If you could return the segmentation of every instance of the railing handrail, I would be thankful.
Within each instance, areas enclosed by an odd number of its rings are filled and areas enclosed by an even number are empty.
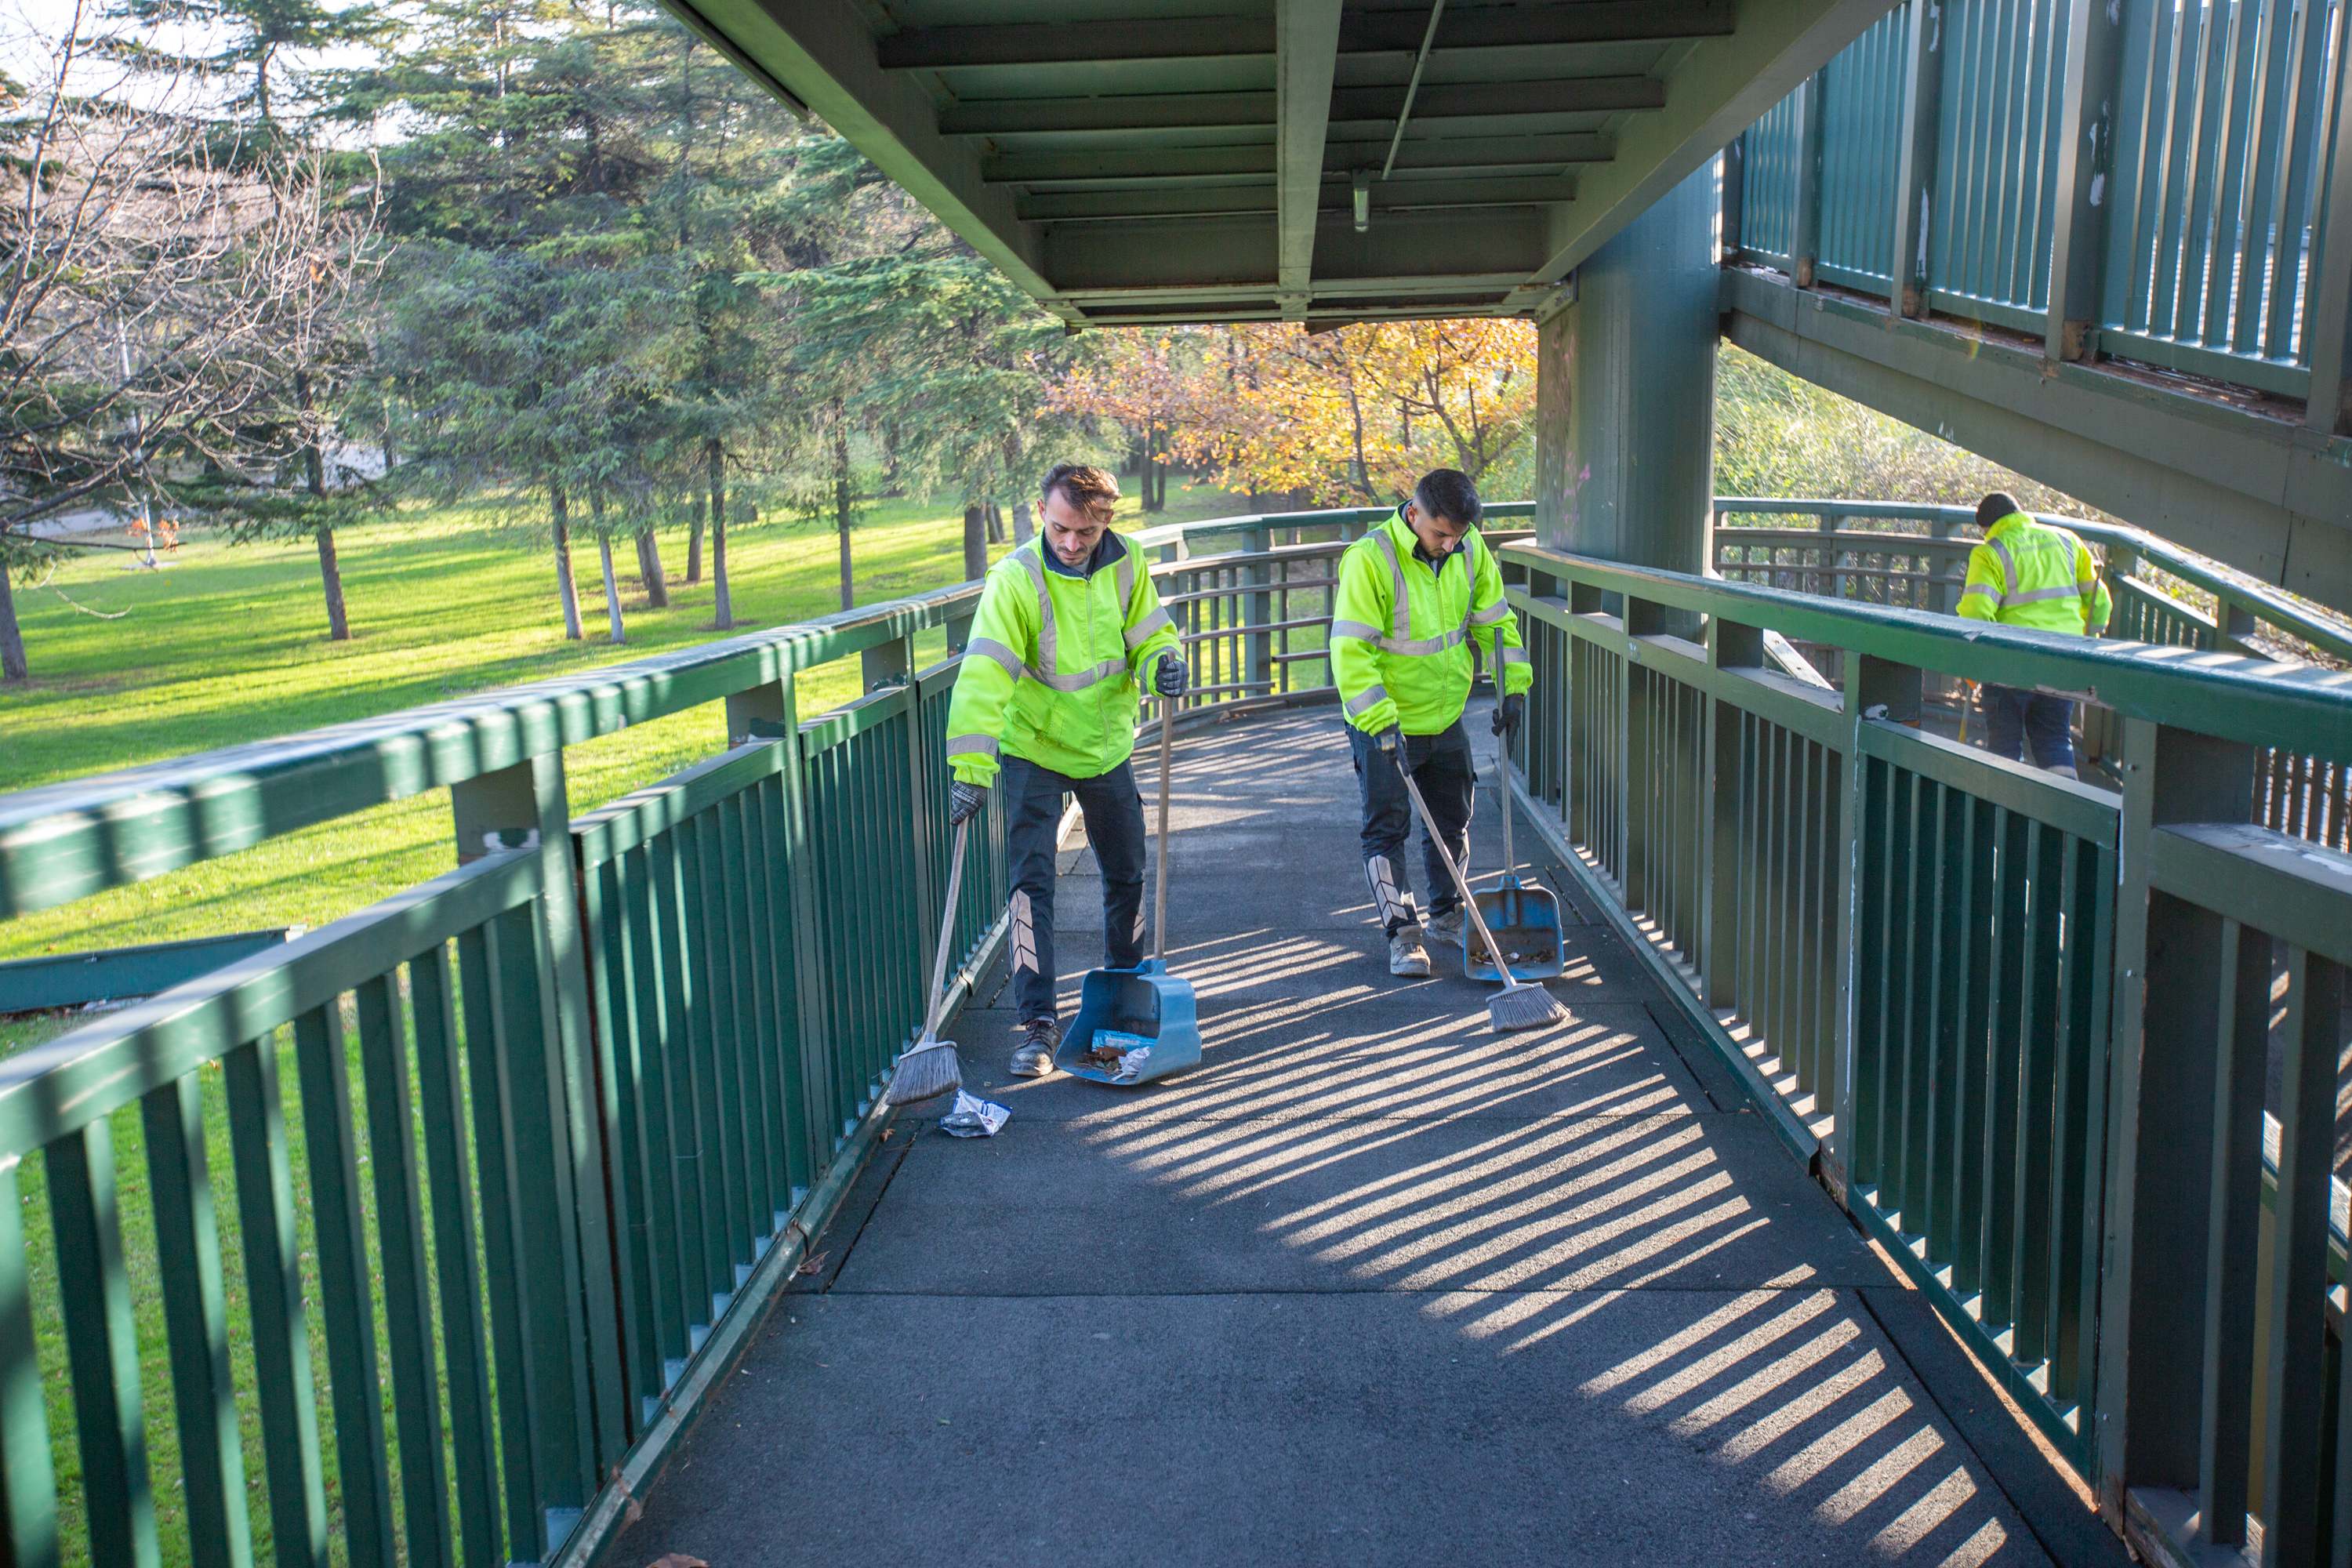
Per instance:
[[[1901,664],[2008,686],[2095,693],[2098,701],[2127,715],[2222,737],[2352,761],[2352,674],[2237,656],[2082,637],[1966,621],[1947,616],[1607,562],[1527,543],[1506,545],[1504,558],[1523,565],[1560,567],[1601,588],[1676,609],[1719,614],[1726,601],[1756,605],[1759,621],[1793,638],[1841,644]]]
[[[980,584],[969,584],[487,693],[0,795],[0,919],[25,913],[247,847],[296,829],[476,777],[626,728],[716,700],[959,618],[978,597]]]
[[[2221,603],[2247,611],[2336,658],[2352,660],[2352,624],[2317,614],[2262,585],[2231,576],[2214,563],[2138,528],[2063,515],[2030,513],[2039,522],[2068,529],[2088,542],[2131,552],[2168,574],[2216,596]],[[1879,502],[1844,499],[1717,497],[1713,505],[1717,519],[1731,514],[1884,518],[1943,523],[1951,528],[1976,524],[1974,508],[1936,503]],[[1921,540],[1922,546],[1972,547],[1976,541],[1950,534]]]

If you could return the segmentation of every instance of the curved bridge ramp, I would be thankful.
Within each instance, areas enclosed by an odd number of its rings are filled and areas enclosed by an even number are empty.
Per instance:
[[[1337,718],[1328,713],[1209,726],[1180,740],[1171,964],[1198,987],[1208,1054],[1200,1069],[1138,1090],[1006,1077],[1013,1018],[1000,968],[956,1025],[970,1086],[1013,1111],[995,1139],[960,1141],[903,1119],[745,1361],[611,1556],[634,1567],[677,1551],[722,1567],[843,1561],[935,1563],[2011,1563],[2120,1559],[2120,1548],[2032,1448],[1948,1336],[1845,1221],[1556,866],[1537,868],[1568,897],[1570,975],[1552,984],[1575,1020],[1551,1035],[1489,1036],[1481,988],[1443,955],[1432,980],[1392,981],[1360,871],[1352,773]],[[1090,855],[1074,854],[1061,880],[1066,1019],[1082,970],[1100,959],[1098,885]],[[1492,791],[1481,791],[1473,861],[1492,876],[1501,850]]]

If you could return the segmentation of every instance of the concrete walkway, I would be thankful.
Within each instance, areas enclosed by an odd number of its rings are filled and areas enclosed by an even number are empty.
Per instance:
[[[1209,727],[1180,740],[1171,961],[1198,988],[1208,1055],[1199,1070],[1139,1090],[1005,1076],[1012,1023],[999,972],[956,1026],[969,1085],[1013,1110],[995,1140],[952,1141],[926,1120],[897,1126],[802,1278],[614,1554],[632,1568],[677,1551],[723,1567],[794,1563],[2022,1563],[2098,1556],[2105,1534],[2011,1423],[1955,1346],[1741,1098],[1611,931],[1570,900],[1569,1026],[1547,1036],[1489,1036],[1481,988],[1443,957],[1431,981],[1392,981],[1360,872],[1352,775],[1336,716],[1314,713]],[[1067,1018],[1080,972],[1099,959],[1097,880],[1080,854],[1061,880]],[[1474,826],[1474,863],[1496,870],[1500,835],[1489,793]]]

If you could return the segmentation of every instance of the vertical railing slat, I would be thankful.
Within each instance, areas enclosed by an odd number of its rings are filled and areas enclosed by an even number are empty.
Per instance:
[[[445,1362],[461,1561],[469,1568],[493,1568],[500,1560],[497,1511],[499,1483],[488,1347],[481,1309],[482,1282],[473,1174],[465,1136],[467,1088],[446,948],[439,944],[411,961],[408,970],[416,1037],[419,1116],[426,1151],[426,1175],[431,1187],[435,1272],[439,1289],[436,1307]]]
[[[0,1544],[16,1568],[58,1568],[59,1554],[57,1485],[32,1310],[31,1266],[26,1243],[19,1178],[21,1159],[12,1155],[0,1160]]]
[[[279,1090],[277,1036],[236,1047],[224,1058],[224,1076],[247,1282],[252,1348],[269,1501],[273,1553],[278,1563],[323,1568],[330,1557],[329,1529],[287,1125]]]
[[[208,1167],[201,1079],[193,1073],[142,1096],[142,1106],[156,1239],[157,1275],[163,1297],[181,1458],[181,1476],[192,1563],[198,1568],[240,1568],[252,1562],[252,1544],[229,1350],[229,1326],[219,1241]]]
[[[344,1033],[338,1003],[305,1012],[294,1025],[333,1414],[346,1545],[353,1563],[391,1568],[397,1563],[386,1435],[381,1397],[368,1252]]]

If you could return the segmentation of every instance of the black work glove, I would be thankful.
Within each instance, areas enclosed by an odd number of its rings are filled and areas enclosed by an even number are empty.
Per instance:
[[[1524,696],[1520,694],[1511,694],[1501,697],[1492,713],[1491,732],[1496,736],[1508,735],[1514,743],[1524,715]]]
[[[1381,752],[1401,760],[1405,751],[1405,738],[1400,724],[1392,726],[1374,736],[1374,743]]]
[[[960,826],[985,808],[988,797],[988,786],[968,783],[959,779],[952,784],[950,797],[950,826]]]
[[[1189,671],[1183,660],[1173,652],[1163,655],[1157,663],[1153,677],[1153,689],[1160,696],[1171,700],[1181,698],[1188,688]]]

